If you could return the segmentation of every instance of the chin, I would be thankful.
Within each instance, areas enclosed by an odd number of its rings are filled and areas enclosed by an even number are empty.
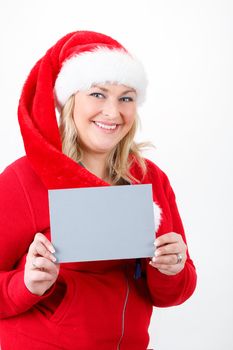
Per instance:
[[[94,149],[95,153],[100,154],[104,154],[108,155],[115,147],[111,147],[113,148],[96,148],[95,151]]]
[[[115,148],[117,144],[112,144],[110,145],[94,145],[96,146],[92,149],[96,152],[99,153],[109,153]]]

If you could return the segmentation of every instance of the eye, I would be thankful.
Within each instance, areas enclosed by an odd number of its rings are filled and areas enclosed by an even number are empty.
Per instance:
[[[127,96],[124,96],[120,98],[120,101],[127,102],[131,102],[135,100],[131,97]]]
[[[97,98],[100,99],[105,98],[105,96],[101,93],[97,92],[94,92],[89,95]]]

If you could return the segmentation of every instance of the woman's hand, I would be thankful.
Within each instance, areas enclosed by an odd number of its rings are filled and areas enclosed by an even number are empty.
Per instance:
[[[187,256],[186,254],[187,248],[186,244],[185,244],[181,235],[173,232],[162,235],[155,240],[155,247],[156,245],[155,255],[150,262],[150,265],[158,269],[162,273],[168,275],[174,275],[180,272],[184,267]]]
[[[29,248],[26,260],[24,275],[24,282],[27,288],[30,292],[39,296],[43,295],[55,282],[58,276],[59,272],[59,264],[55,264],[56,259],[53,254],[55,251],[50,241],[41,233],[37,233],[34,238],[34,239]]]

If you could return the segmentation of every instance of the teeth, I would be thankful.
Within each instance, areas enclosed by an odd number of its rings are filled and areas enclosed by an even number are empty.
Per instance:
[[[99,122],[95,122],[95,124],[101,128],[109,130],[113,130],[117,127],[116,123],[115,125],[111,125],[110,127],[110,125],[106,125]]]

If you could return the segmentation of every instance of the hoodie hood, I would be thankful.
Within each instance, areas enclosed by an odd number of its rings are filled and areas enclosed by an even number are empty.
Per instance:
[[[33,168],[39,176],[47,189],[71,188],[75,187],[106,186],[108,184],[88,171],[70,158],[63,154],[61,140],[55,110],[56,104],[54,96],[54,88],[57,77],[62,68],[63,58],[78,45],[96,42],[100,45],[107,46],[113,43],[113,39],[105,35],[92,32],[84,32],[80,31],[71,33],[63,37],[52,47],[45,54],[35,65],[31,71],[27,79],[23,88],[19,103],[18,112],[18,118],[23,139],[26,153]],[[114,41],[115,45],[121,47],[119,43]]]

